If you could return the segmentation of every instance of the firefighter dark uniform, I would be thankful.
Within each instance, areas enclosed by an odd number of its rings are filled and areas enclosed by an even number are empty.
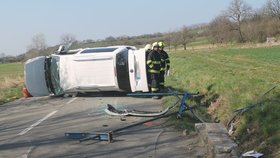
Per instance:
[[[158,43],[154,43],[153,46],[153,50],[149,54],[147,60],[147,64],[149,68],[150,77],[151,81],[151,91],[152,93],[156,93],[159,92],[160,88],[159,83],[159,78],[161,66],[161,56],[158,51]]]
[[[163,42],[159,42],[159,49],[160,47],[159,51],[161,56],[161,64],[160,77],[159,81],[160,79],[160,89],[163,90],[164,88],[165,74],[170,68],[170,62],[168,54],[163,50],[164,48],[164,44]]]
[[[146,62],[147,64],[149,54],[152,52],[152,45],[151,44],[147,44],[144,49],[145,49]],[[147,79],[149,90],[150,92],[151,90],[151,76],[149,70],[150,69],[148,65],[146,64]]]

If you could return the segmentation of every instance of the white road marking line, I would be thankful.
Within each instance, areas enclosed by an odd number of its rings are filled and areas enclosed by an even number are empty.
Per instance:
[[[55,111],[54,111],[50,113],[43,118],[39,120],[35,123],[33,124],[29,127],[25,129],[16,135],[24,135],[25,134],[32,129],[41,123],[45,120],[47,119],[53,115],[57,112],[59,111],[57,110]],[[66,103],[67,104],[69,104],[76,100],[78,98],[74,97],[76,98],[73,98]]]
[[[48,118],[55,114],[57,111],[58,110],[54,111],[50,113],[43,118],[39,120],[35,123],[33,124],[29,127],[25,129],[18,134],[16,135],[23,135],[38,125]]]
[[[22,158],[28,158],[30,154],[30,153],[34,148],[34,146],[30,147],[29,148],[27,152],[27,154],[26,152],[23,156],[22,154]]]
[[[76,98],[73,98],[69,101],[65,104],[69,104],[76,100],[78,98],[74,97]]]

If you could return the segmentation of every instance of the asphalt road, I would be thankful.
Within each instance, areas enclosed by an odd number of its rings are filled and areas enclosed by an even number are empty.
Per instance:
[[[196,136],[183,136],[182,132],[177,131],[167,125],[164,119],[146,123],[142,125],[128,129],[117,135],[113,136],[114,141],[111,143],[92,140],[86,141],[81,143],[76,140],[71,140],[64,137],[64,132],[106,132],[144,120],[147,118],[135,117],[126,117],[124,121],[117,116],[108,116],[104,111],[107,104],[111,104],[118,108],[135,109],[147,111],[158,111],[162,110],[160,105],[162,101],[149,98],[134,98],[123,96],[112,96],[91,96],[70,98],[58,98],[46,97],[22,99],[0,106],[0,158],[24,158],[59,157],[75,158],[80,157],[84,158],[89,157],[162,157],[170,158],[171,157],[201,157],[205,151]]]

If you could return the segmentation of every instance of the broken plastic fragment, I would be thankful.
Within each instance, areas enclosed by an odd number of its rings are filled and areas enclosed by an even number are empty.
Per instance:
[[[255,152],[257,151],[251,150],[253,151],[249,151],[243,154],[242,153],[242,157],[253,157],[258,158],[263,156],[263,154],[261,153]]]

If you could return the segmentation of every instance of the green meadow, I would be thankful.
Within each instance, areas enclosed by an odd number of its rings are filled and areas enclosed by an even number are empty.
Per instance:
[[[23,82],[23,64],[21,63],[11,63],[7,64],[0,64],[0,105],[2,104],[16,99],[22,97],[22,92]]]
[[[199,105],[197,111],[207,122],[220,122],[226,125],[234,114],[234,110],[253,104],[261,100],[262,104],[255,107],[244,113],[236,124],[236,129],[233,137],[240,143],[241,149],[245,150],[252,149],[251,147],[268,155],[279,152],[280,136],[280,58],[280,47],[272,47],[268,48],[224,48],[208,49],[193,51],[182,51],[170,52],[171,64],[171,75],[167,78],[166,85],[179,91],[200,92],[200,95],[189,100],[190,105]],[[178,121],[171,120],[181,128],[189,128],[194,121],[187,117]],[[278,86],[274,90],[263,96],[261,95],[273,86]],[[171,96],[163,100],[168,105],[174,100]]]

